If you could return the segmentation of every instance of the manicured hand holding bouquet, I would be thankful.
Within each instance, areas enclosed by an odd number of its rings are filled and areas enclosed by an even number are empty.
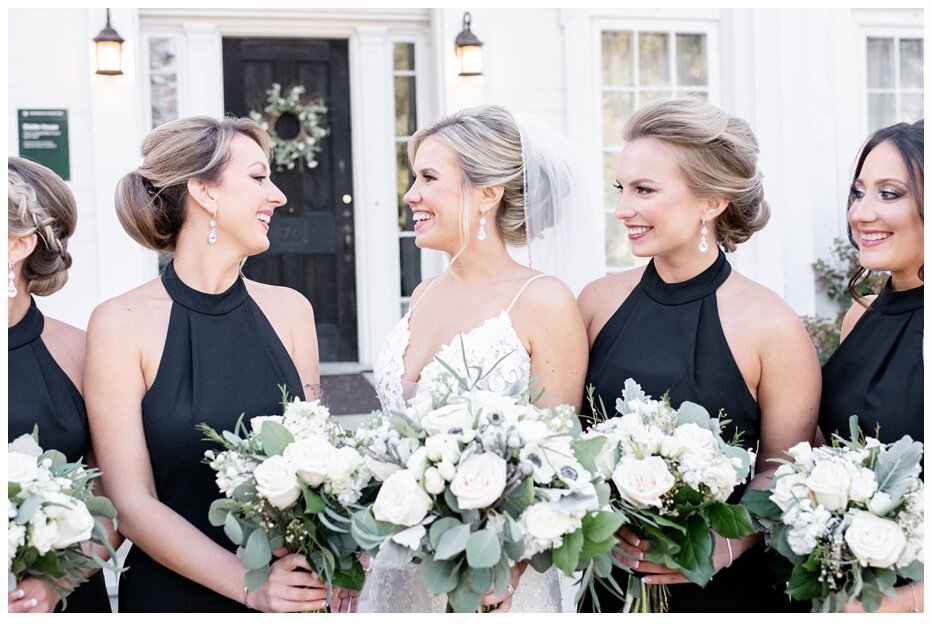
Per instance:
[[[748,509],[760,519],[769,545],[793,566],[786,591],[794,600],[812,600],[815,609],[824,612],[837,612],[854,599],[868,612],[880,607],[884,595],[892,595],[896,579],[923,580],[923,559],[924,486],[920,476],[923,445],[907,436],[888,446],[873,438],[861,438],[856,419],[852,417],[850,441],[832,435],[832,445],[814,449],[805,441],[788,450],[789,457],[777,470],[769,491],[750,491],[743,500]]]
[[[544,411],[531,404],[527,394],[510,396],[474,390],[451,370],[462,386],[438,398],[420,396],[405,414],[373,414],[356,432],[357,445],[374,477],[383,483],[371,507],[354,515],[352,532],[362,548],[371,551],[376,567],[399,568],[416,559],[420,564],[419,574],[430,593],[447,595],[447,611],[476,612],[486,592],[503,593],[509,584],[512,567],[526,559],[539,572],[554,564],[568,575],[599,560],[610,571],[614,534],[621,522],[619,515],[605,509],[608,490],[594,470],[594,452],[579,440],[580,425],[570,406]]]
[[[753,454],[741,447],[726,443],[721,436],[721,419],[711,417],[702,407],[687,401],[674,411],[667,399],[651,400],[634,380],[626,379],[622,398],[617,399],[617,416],[597,422],[587,432],[586,437],[602,439],[601,450],[595,461],[603,477],[613,480],[612,507],[625,516],[629,526],[651,542],[644,559],[678,570],[688,580],[702,586],[708,583],[715,571],[712,560],[714,545],[713,530],[728,540],[754,534],[750,518],[744,506],[725,503],[728,498],[748,477]],[[624,611],[661,612],[666,610],[666,587],[642,583],[635,575],[629,579]],[[597,596],[592,591],[593,602],[598,606]],[[602,408],[601,417],[608,416]]]
[[[350,518],[349,506],[354,505],[370,478],[362,458],[352,447],[344,444],[346,437],[341,427],[331,418],[328,409],[315,401],[288,401],[284,391],[283,416],[252,417],[248,431],[240,418],[233,433],[224,430],[222,435],[204,424],[199,427],[210,439],[222,445],[224,450],[207,450],[205,459],[216,472],[217,486],[226,497],[213,501],[209,514],[211,524],[223,527],[229,539],[239,546],[238,552],[247,568],[246,587],[251,591],[261,586],[268,578],[273,549],[284,547],[290,552],[304,555],[313,569],[327,585],[357,591],[362,588],[364,574],[357,555],[358,548],[349,532]]]
[[[47,581],[62,599],[63,609],[67,608],[67,596],[74,587],[86,581],[89,572],[104,567],[120,572],[104,526],[95,517],[110,519],[116,528],[116,510],[107,498],[93,495],[94,479],[102,474],[96,469],[87,467],[80,461],[69,464],[63,454],[54,450],[43,451],[37,441],[37,430],[31,435],[22,435],[8,445],[8,590],[12,591],[18,582],[27,577],[34,577]],[[96,553],[93,544],[102,545],[109,553],[109,560],[105,560]]]

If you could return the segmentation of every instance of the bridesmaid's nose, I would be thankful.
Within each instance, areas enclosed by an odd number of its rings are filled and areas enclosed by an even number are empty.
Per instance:
[[[615,206],[614,214],[617,219],[623,221],[632,217],[636,215],[636,211],[625,195],[625,191],[622,191]]]
[[[416,202],[420,199],[420,194],[416,190],[417,183],[413,183],[403,197],[403,202],[409,205]]]
[[[272,189],[269,194],[268,198],[270,203],[274,204],[274,207],[279,207],[285,205],[287,202],[287,198],[283,192],[273,183],[269,180]]]

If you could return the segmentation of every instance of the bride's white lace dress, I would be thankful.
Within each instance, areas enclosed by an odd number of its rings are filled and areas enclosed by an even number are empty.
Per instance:
[[[414,306],[394,327],[374,366],[377,393],[384,411],[404,411],[412,397],[430,396],[439,389],[447,390],[450,386],[449,372],[436,357],[465,375],[467,367],[481,366],[485,377],[476,384],[480,389],[503,394],[517,394],[528,387],[530,375],[530,358],[513,326],[509,312],[524,289],[535,277],[528,281],[511,302],[509,307],[472,330],[461,333],[441,348],[434,359],[422,371],[418,383],[403,383],[404,367],[403,358],[410,340],[409,318]],[[387,569],[378,567],[376,562],[366,581],[361,601],[360,612],[445,612],[446,595],[434,596],[428,592],[417,572],[417,565],[411,564],[403,569]],[[553,567],[542,575],[529,566],[522,577],[512,601],[511,612],[562,612],[561,574]]]

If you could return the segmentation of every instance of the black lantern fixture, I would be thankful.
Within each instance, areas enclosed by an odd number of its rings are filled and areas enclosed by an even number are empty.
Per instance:
[[[96,57],[97,67],[96,74],[103,75],[122,75],[122,46],[124,39],[110,26],[110,13],[108,7],[106,25],[93,40],[96,46]]]
[[[457,36],[455,40],[456,53],[459,60],[460,68],[459,76],[479,76],[483,74],[482,69],[482,55],[481,48],[483,44],[472,32],[470,28],[471,22],[471,13],[465,12],[463,18],[463,29]]]

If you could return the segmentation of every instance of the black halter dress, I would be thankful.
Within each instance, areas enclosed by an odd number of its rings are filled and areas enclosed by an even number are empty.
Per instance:
[[[90,437],[86,412],[83,398],[71,380],[54,360],[41,338],[44,327],[44,318],[33,299],[23,320],[8,329],[8,381],[9,403],[8,436],[11,441],[23,434],[32,433],[35,424],[39,426],[39,441],[42,449],[54,449],[63,453],[70,463],[85,457],[90,449]],[[67,597],[67,612],[111,612],[103,571],[99,571]]]
[[[724,439],[729,440],[736,431],[740,431],[743,446],[757,451],[760,429],[761,411],[749,390],[727,343],[718,314],[716,291],[730,275],[731,267],[721,249],[715,263],[694,278],[678,283],[666,283],[660,277],[651,259],[639,283],[601,330],[591,347],[587,382],[594,386],[595,395],[611,413],[628,377],[637,381],[646,393],[658,400],[667,391],[674,409],[686,400],[701,405],[714,416],[721,410],[732,421],[724,427]],[[690,584],[670,586],[669,612],[767,612],[800,610],[774,589],[772,576],[765,566],[763,545],[759,544],[736,559],[730,568],[720,571],[705,588]],[[618,611],[622,604],[601,588],[599,594],[602,611]],[[628,577],[617,569],[613,576],[623,588]],[[741,486],[728,501],[737,503],[744,490]]]
[[[203,461],[205,449],[211,448],[195,425],[204,422],[220,431],[233,429],[241,413],[245,418],[282,413],[280,385],[286,386],[290,396],[302,396],[303,390],[295,365],[270,323],[248,293],[242,276],[223,294],[205,294],[184,285],[170,262],[162,274],[162,282],[173,302],[167,336],[157,375],[142,403],[144,429],[158,498],[214,541],[233,552],[235,548],[221,528],[210,525],[207,514],[212,501],[222,496],[215,483],[215,472]],[[248,612],[242,603],[227,598],[160,565],[135,545],[129,552],[125,565],[130,566],[119,584],[119,612]]]

